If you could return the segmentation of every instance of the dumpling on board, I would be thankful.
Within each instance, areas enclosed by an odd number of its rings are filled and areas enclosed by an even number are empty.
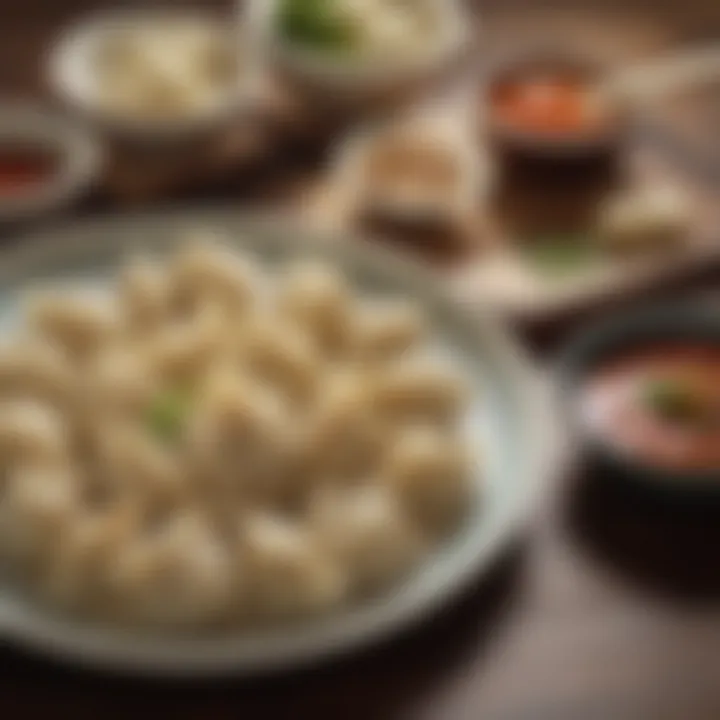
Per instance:
[[[368,484],[352,488],[327,486],[319,488],[313,497],[310,510],[310,524],[321,546],[339,561],[346,570],[354,588],[361,590],[370,590],[401,575],[413,565],[423,551],[423,546],[420,537],[405,515],[402,507],[396,500],[391,491],[379,484]]]
[[[336,605],[344,599],[347,589],[345,574],[339,566],[334,563],[324,547],[318,545],[310,533],[296,524],[278,517],[256,513],[247,518],[240,531],[242,552],[241,560],[248,575],[254,606],[260,615],[273,616],[290,615],[322,610]]]

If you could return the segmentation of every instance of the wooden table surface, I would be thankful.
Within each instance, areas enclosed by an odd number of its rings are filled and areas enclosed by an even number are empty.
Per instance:
[[[599,479],[578,471],[555,479],[525,536],[465,598],[426,625],[363,654],[299,673],[263,679],[202,684],[154,683],[103,677],[27,656],[9,648],[1,651],[0,715],[9,718],[49,717],[54,714],[76,718],[156,717],[213,720],[227,717],[308,719],[515,720],[719,720],[720,714],[720,523],[712,519],[680,521],[616,495]],[[559,37],[586,37],[609,51],[638,58],[675,44],[720,38],[720,7],[716,1],[632,3],[552,3],[541,0],[486,1],[486,36],[495,44],[556,29]],[[0,6],[0,92],[16,95],[42,94],[41,56],[56,27],[79,12],[99,4],[90,0],[25,0]],[[550,349],[568,332],[568,324],[552,329]],[[719,273],[708,268],[706,283],[715,284]]]

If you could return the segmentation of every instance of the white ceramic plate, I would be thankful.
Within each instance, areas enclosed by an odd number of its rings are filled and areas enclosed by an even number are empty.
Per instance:
[[[0,325],[7,330],[18,318],[18,291],[37,282],[93,281],[109,276],[128,253],[142,251],[163,254],[194,228],[218,229],[269,267],[307,253],[335,262],[362,293],[401,294],[415,298],[428,314],[436,346],[462,369],[470,380],[471,393],[467,429],[477,441],[477,481],[465,522],[451,539],[399,585],[391,587],[384,595],[321,617],[254,632],[225,630],[222,634],[169,636],[118,628],[60,614],[6,582],[0,594],[0,636],[33,649],[106,669],[177,675],[260,672],[297,665],[362,646],[407,626],[441,607],[484,569],[518,530],[543,476],[551,468],[548,409],[535,377],[513,341],[487,316],[470,316],[442,294],[433,280],[404,260],[356,241],[302,237],[296,229],[275,219],[250,218],[230,211],[146,215],[102,220],[63,228],[26,242],[0,256]]]

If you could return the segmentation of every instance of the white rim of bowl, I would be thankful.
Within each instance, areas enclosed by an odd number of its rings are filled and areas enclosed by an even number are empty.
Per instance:
[[[167,7],[96,12],[65,28],[51,48],[47,60],[47,76],[52,89],[68,106],[88,117],[105,129],[117,134],[138,139],[144,137],[156,141],[169,141],[202,132],[228,121],[251,105],[251,87],[254,80],[249,71],[245,73],[240,51],[240,34],[238,30],[238,52],[239,72],[234,85],[228,89],[227,95],[222,101],[182,117],[154,119],[125,116],[104,108],[92,97],[90,63],[90,57],[104,35],[117,25],[136,26],[165,19],[176,21],[194,21],[205,25],[232,40],[232,25],[219,14],[200,9]]]
[[[0,199],[0,221],[22,220],[34,214],[45,212],[70,202],[76,198],[96,180],[102,163],[103,153],[95,137],[82,127],[53,112],[31,104],[16,103],[3,107],[0,111],[0,141],[16,142],[58,154],[58,165],[46,181],[41,181],[36,188],[14,197]]]
[[[413,626],[435,613],[468,587],[471,581],[518,535],[551,475],[564,458],[551,395],[523,350],[489,313],[483,311],[476,317],[448,296],[436,279],[416,264],[394,252],[315,233],[302,235],[306,247],[334,257],[341,243],[348,261],[371,267],[386,278],[391,272],[401,286],[411,293],[420,293],[441,312],[452,312],[466,332],[477,340],[484,334],[493,340],[492,352],[515,372],[514,392],[525,410],[516,416],[528,452],[521,465],[524,490],[488,527],[485,542],[469,557],[444,565],[444,582],[416,588],[415,595],[380,611],[375,603],[349,610],[344,622],[335,622],[320,628],[298,628],[289,638],[273,635],[251,638],[232,633],[219,637],[173,637],[150,644],[137,637],[46,612],[40,604],[7,597],[0,598],[0,637],[51,656],[102,669],[169,677],[233,675],[275,672],[309,664],[360,649]],[[263,243],[269,239],[277,246],[297,248],[297,231],[286,222],[218,207],[197,212],[152,213],[124,216],[111,225],[111,219],[86,221],[65,227],[62,243],[51,242],[46,234],[0,254],[0,283],[19,276],[24,268],[62,258],[68,253],[83,254],[109,226],[123,235],[138,229],[167,233],[207,222],[210,227],[243,229],[244,235],[264,233]],[[248,640],[254,645],[248,652]]]

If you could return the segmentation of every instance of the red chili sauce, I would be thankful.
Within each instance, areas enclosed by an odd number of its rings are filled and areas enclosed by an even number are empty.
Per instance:
[[[490,88],[490,108],[495,118],[512,127],[518,129],[552,135],[574,134],[597,128],[603,120],[595,95],[595,87],[585,79],[562,73],[530,74],[526,76],[500,81]]]
[[[43,148],[0,144],[0,200],[17,198],[35,191],[55,174],[57,169],[57,159],[55,154]]]
[[[583,419],[591,430],[619,449],[634,456],[644,463],[677,471],[720,470],[720,346],[668,344],[655,346],[626,355],[607,363],[587,381],[580,400]]]

